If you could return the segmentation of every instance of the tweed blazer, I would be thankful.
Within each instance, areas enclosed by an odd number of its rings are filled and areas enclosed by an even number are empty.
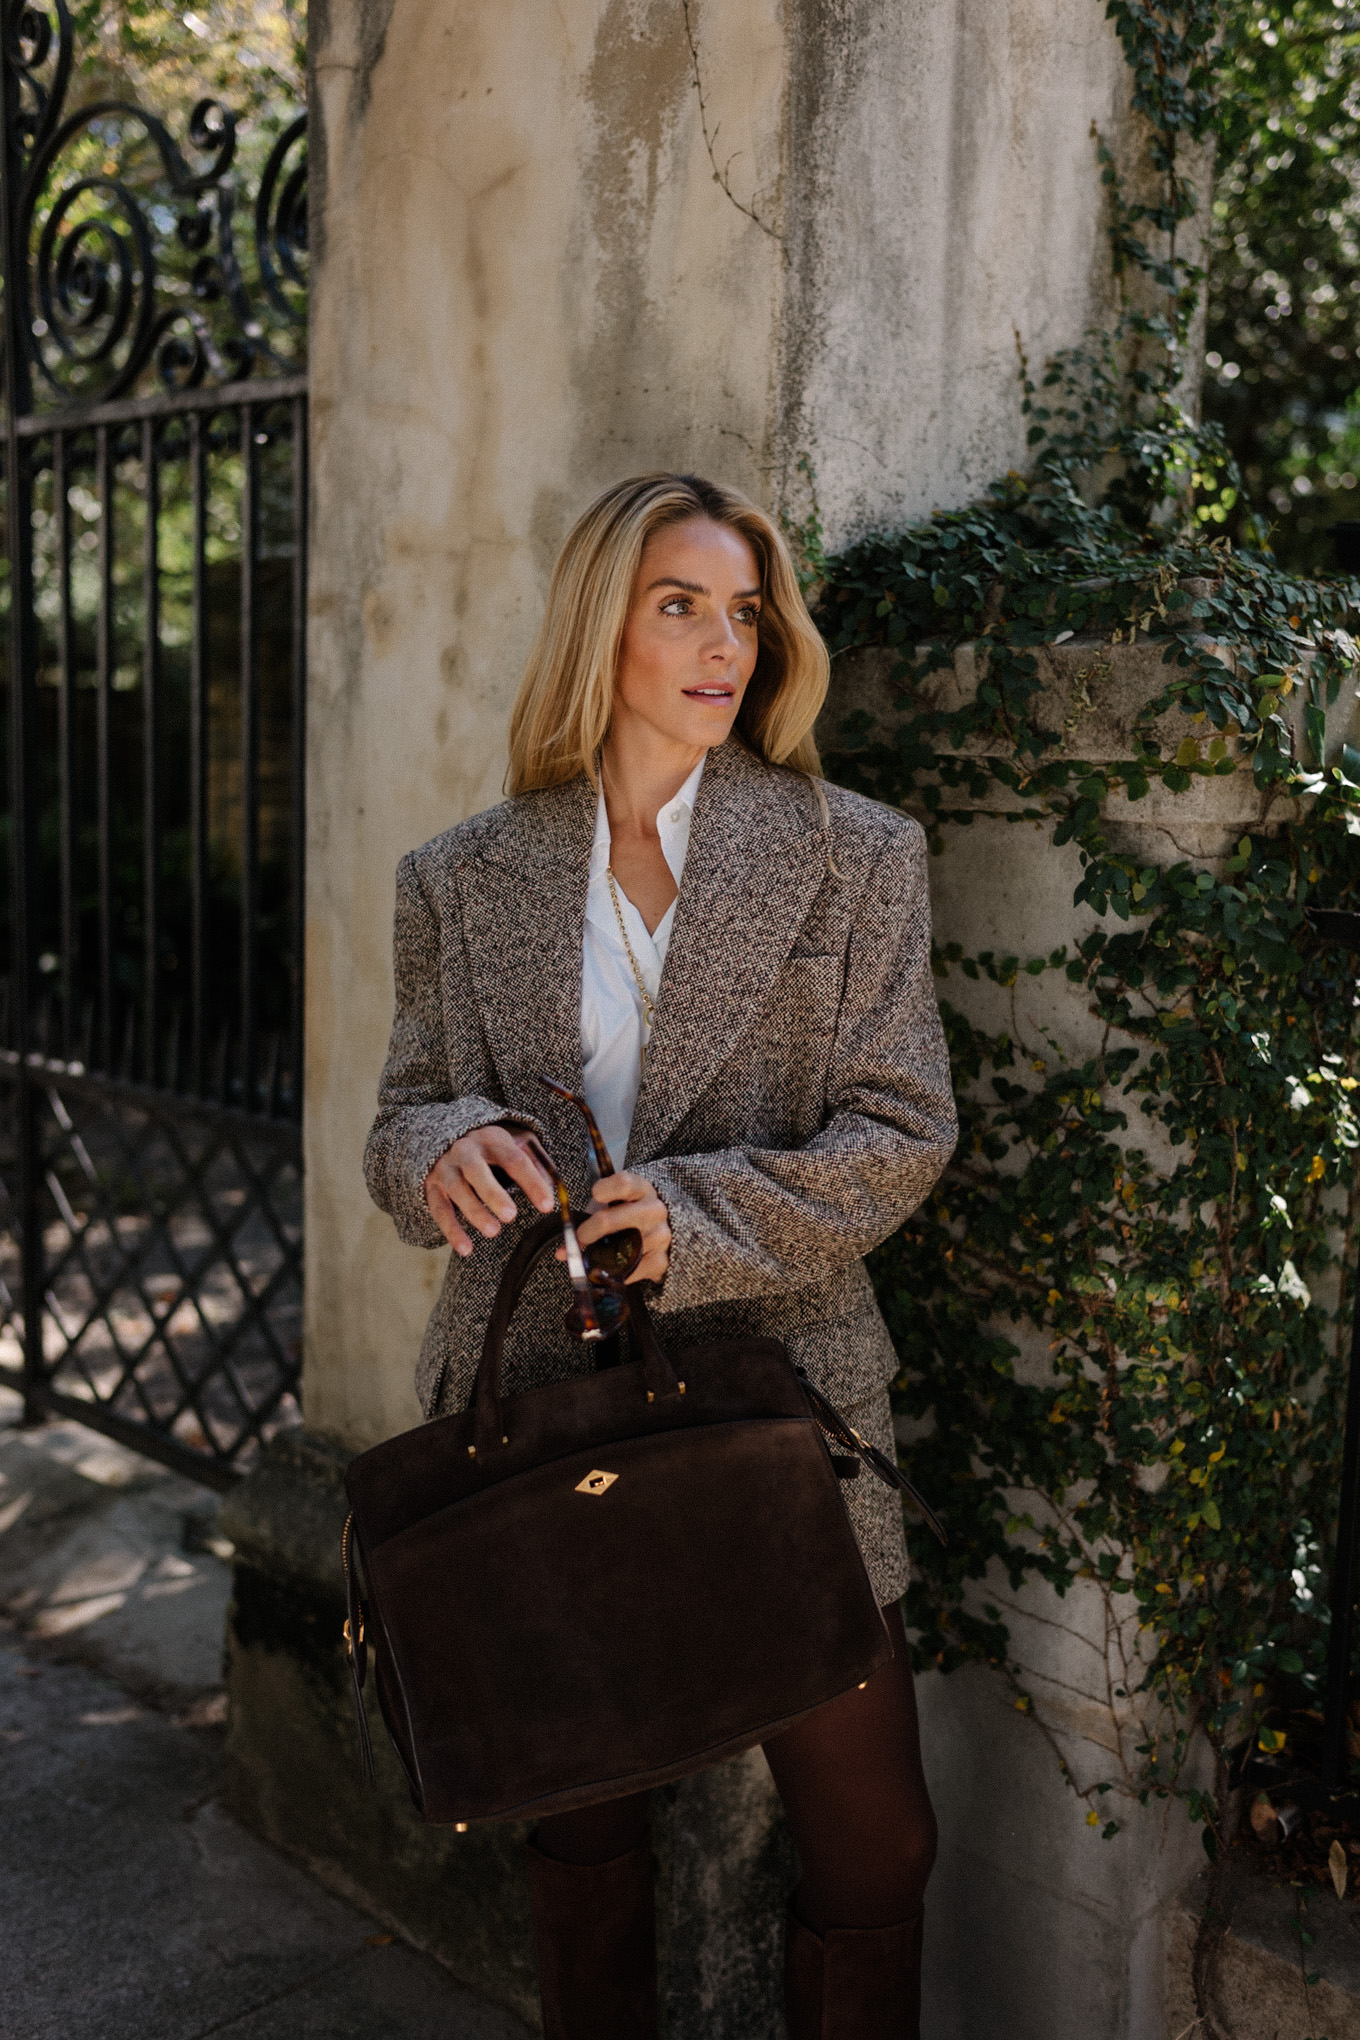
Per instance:
[[[916,821],[828,784],[825,815],[812,784],[729,741],[708,754],[625,1165],[649,1179],[667,1206],[673,1236],[667,1277],[648,1291],[664,1343],[680,1346],[734,1333],[779,1337],[825,1393],[849,1407],[882,1390],[898,1366],[862,1257],[900,1226],[936,1181],[956,1142],[956,1120],[931,972],[924,836]],[[586,777],[510,800],[448,831],[402,859],[397,876],[394,1025],[364,1162],[369,1191],[409,1244],[443,1245],[422,1193],[427,1170],[456,1139],[491,1122],[537,1129],[581,1209],[589,1202],[590,1172],[579,1114],[544,1091],[540,1072],[581,1090],[582,936],[597,795]],[[417,1389],[427,1417],[466,1406],[499,1274],[532,1212],[463,1259],[452,1255],[418,1358]],[[510,1394],[593,1367],[592,1349],[569,1338],[561,1323],[571,1299],[563,1268],[549,1258],[526,1290],[505,1347],[505,1388]]]

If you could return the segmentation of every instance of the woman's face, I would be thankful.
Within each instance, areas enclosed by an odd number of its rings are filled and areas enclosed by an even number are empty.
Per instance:
[[[759,564],[749,543],[739,532],[705,518],[695,518],[659,530],[644,548],[622,641],[614,709],[615,726],[630,720],[695,753],[722,743],[730,732],[758,656],[757,626],[761,605]]]

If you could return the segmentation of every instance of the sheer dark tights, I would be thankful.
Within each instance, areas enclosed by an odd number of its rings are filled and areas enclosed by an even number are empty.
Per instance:
[[[859,1690],[827,1704],[765,1744],[765,1754],[785,1807],[803,1872],[793,1904],[804,1924],[819,1935],[834,1927],[877,1928],[901,1922],[919,1911],[936,1852],[936,1825],[921,1764],[915,1694],[899,1608],[884,1610],[894,1645],[894,1659]],[[646,1831],[649,1795],[644,1793],[542,1820],[536,1838],[540,1850],[560,1861],[583,1865],[605,1863],[634,1849]]]

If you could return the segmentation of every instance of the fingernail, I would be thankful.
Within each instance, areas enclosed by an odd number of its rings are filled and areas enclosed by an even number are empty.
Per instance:
[[[456,1250],[459,1255],[465,1258],[470,1254],[472,1250],[469,1243],[464,1242],[456,1246]]]

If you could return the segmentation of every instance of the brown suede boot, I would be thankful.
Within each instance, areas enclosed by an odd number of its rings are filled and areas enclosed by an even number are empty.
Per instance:
[[[573,1866],[544,1855],[531,1840],[526,1846],[543,2023],[544,2040],[657,2040],[657,1989],[652,1852],[649,1837],[636,1850],[598,1866]]]
[[[920,2040],[920,1986],[923,1913],[883,1930],[833,1929],[819,1938],[790,1910],[787,1921],[785,1984],[788,2040]]]

